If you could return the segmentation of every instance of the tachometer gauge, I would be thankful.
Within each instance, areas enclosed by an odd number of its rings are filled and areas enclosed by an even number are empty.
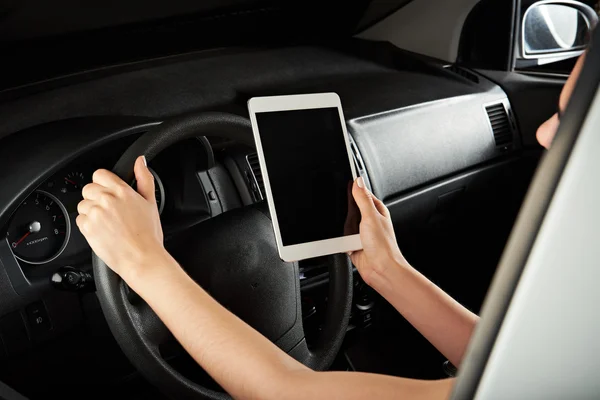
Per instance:
[[[64,177],[65,191],[74,192],[81,192],[84,186],[88,183],[83,173],[79,172],[70,172]]]
[[[159,214],[162,214],[165,204],[165,190],[163,184],[161,180],[157,174],[152,168],[148,168],[154,177],[155,191],[155,195],[157,206],[158,206]]]
[[[16,258],[30,264],[41,264],[49,262],[59,257],[67,245],[70,235],[70,224],[69,217],[63,204],[54,196],[46,192],[39,190],[29,196],[19,207],[12,217],[8,227],[7,240]]]

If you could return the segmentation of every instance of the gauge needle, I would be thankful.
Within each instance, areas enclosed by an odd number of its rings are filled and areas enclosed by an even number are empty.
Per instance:
[[[24,240],[31,234],[31,231],[29,231],[18,240],[13,246],[13,248],[15,248]]]
[[[25,234],[15,243],[13,247],[15,248],[32,233],[36,233],[40,231],[41,227],[40,223],[36,221],[33,221],[29,226],[29,231]]]
[[[64,177],[65,181],[73,185],[77,186],[77,183],[70,179],[65,177],[65,179]]]

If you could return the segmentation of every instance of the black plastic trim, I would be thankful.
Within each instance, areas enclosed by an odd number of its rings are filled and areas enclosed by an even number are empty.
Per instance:
[[[507,71],[511,71],[514,69],[515,61],[515,43],[518,37],[517,34],[518,25],[517,20],[519,14],[518,14],[517,10],[520,5],[520,0],[512,0],[512,9],[510,33],[509,44],[509,51],[507,63],[506,68]]]
[[[363,159],[359,148],[351,134],[348,135],[348,136],[353,157],[353,159],[357,168],[357,174],[363,178],[368,189],[372,192],[371,182]]]
[[[150,119],[138,117],[92,117],[60,121],[39,126],[1,140],[0,159],[11,168],[0,172],[0,229],[4,228],[13,212],[26,197],[48,178],[73,160],[98,147],[124,137],[144,132],[159,123]],[[49,279],[28,279],[8,247],[4,235],[0,235],[0,268],[4,270],[13,290],[0,290],[0,315],[16,306],[20,306],[51,288]],[[26,147],[21,135],[27,135]],[[32,155],[36,157],[32,163]],[[18,175],[12,172],[18,171]]]
[[[4,139],[0,148],[0,159],[13,169],[18,170],[20,175],[18,180],[12,179],[6,170],[0,176],[0,227],[6,224],[12,212],[21,201],[47,178],[51,176],[69,162],[95,148],[119,138],[142,132],[159,123],[146,118],[130,117],[95,117],[60,121],[39,126]],[[30,146],[23,146],[21,135],[27,135],[27,142]],[[35,162],[31,162],[32,153],[36,156]]]
[[[242,175],[242,171],[239,167],[235,162],[232,157],[228,156],[224,159],[224,163],[228,171],[232,178],[236,188],[240,196],[243,205],[249,205],[253,203],[253,200],[247,184]]]
[[[27,400],[27,398],[17,392],[2,382],[0,380],[0,399],[3,400]]]
[[[475,395],[504,319],[527,262],[541,226],[581,129],[586,120],[592,102],[597,93],[600,80],[600,48],[592,44],[600,42],[600,31],[597,30],[580,76],[567,107],[551,149],[544,157],[535,175],[501,261],[482,309],[482,317],[467,351],[454,388],[451,399],[472,399]]]

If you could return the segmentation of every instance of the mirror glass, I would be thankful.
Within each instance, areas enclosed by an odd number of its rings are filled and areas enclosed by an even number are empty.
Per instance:
[[[523,30],[523,43],[525,54],[531,55],[579,50],[585,48],[589,39],[590,23],[584,14],[579,10],[570,6],[561,4],[542,4],[535,5],[528,9],[524,17]]]

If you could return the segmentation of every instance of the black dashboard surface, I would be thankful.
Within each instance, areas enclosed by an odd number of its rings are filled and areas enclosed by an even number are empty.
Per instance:
[[[246,102],[251,96],[329,91],[337,92],[342,98],[346,117],[350,119],[445,98],[484,92],[485,88],[406,54],[388,44],[352,42],[330,47],[305,46],[255,49],[250,48],[213,50],[95,70],[38,84],[0,92],[0,138],[39,124],[65,119],[93,116],[142,116],[159,120],[193,110],[228,111],[246,115]]]

